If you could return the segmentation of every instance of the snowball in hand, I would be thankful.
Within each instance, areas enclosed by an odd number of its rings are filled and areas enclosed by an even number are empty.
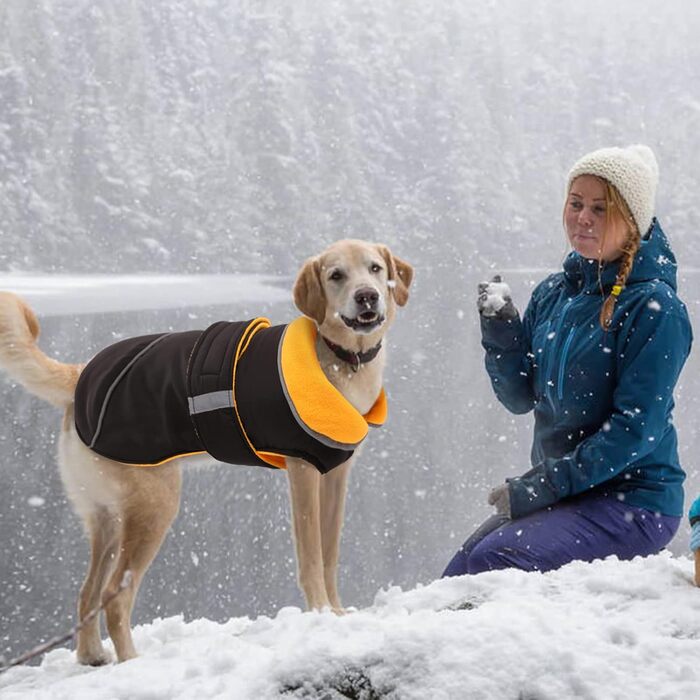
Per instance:
[[[498,316],[511,299],[511,291],[508,285],[502,281],[500,275],[495,275],[490,282],[480,283],[478,287],[479,294],[478,301],[478,309],[481,314],[487,317],[493,317]]]
[[[506,305],[507,301],[511,294],[509,286],[505,283],[492,283],[487,286],[486,294],[486,298],[482,306],[482,313],[487,316],[491,316],[495,315]]]

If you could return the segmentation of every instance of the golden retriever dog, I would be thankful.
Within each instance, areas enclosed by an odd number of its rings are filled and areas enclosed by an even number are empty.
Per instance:
[[[287,469],[299,584],[309,608],[343,612],[336,577],[347,480],[354,454],[370,426],[382,422],[385,403],[382,382],[386,351],[382,342],[399,306],[406,305],[413,267],[393,255],[386,246],[355,240],[342,240],[305,262],[294,284],[293,298],[303,315],[286,326],[270,326],[266,319],[213,324],[209,329],[128,339],[107,347],[85,365],[62,363],[48,357],[36,345],[40,327],[32,310],[13,293],[0,293],[0,367],[28,390],[65,411],[59,443],[59,466],[66,492],[84,524],[91,551],[89,567],[79,595],[78,614],[80,621],[104,602],[104,617],[119,663],[136,656],[130,628],[131,612],[139,586],[180,507],[181,468],[202,458]],[[101,642],[99,617],[93,616],[77,633],[77,658],[81,664],[100,665],[111,661]],[[302,447],[286,445],[287,434],[299,440]],[[253,367],[258,352],[262,369]],[[260,394],[266,403],[256,406]]]

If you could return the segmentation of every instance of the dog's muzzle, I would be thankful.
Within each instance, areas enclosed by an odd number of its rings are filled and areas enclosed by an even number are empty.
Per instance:
[[[378,291],[371,287],[364,287],[356,291],[353,298],[355,304],[356,310],[354,317],[349,317],[341,314],[341,317],[346,326],[357,332],[364,333],[369,333],[382,325],[385,320],[385,316],[379,311],[380,303],[380,296]]]

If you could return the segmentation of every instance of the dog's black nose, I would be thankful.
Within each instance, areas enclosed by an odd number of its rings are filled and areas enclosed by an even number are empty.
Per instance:
[[[367,307],[365,308],[371,309],[375,308],[379,299],[379,294],[377,290],[369,287],[365,287],[357,290],[354,295],[354,299],[358,306]]]

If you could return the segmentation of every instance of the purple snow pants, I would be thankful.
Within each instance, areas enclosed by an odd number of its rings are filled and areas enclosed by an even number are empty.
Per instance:
[[[452,559],[443,573],[443,577],[474,574],[490,570],[509,568],[543,572],[558,568],[574,560],[590,561],[614,555],[623,560],[657,553],[671,540],[679,526],[681,518],[656,514],[646,509],[627,505],[613,497],[603,496],[584,496],[563,501],[551,507],[516,520],[511,520],[499,515],[491,516],[470,536]]]

